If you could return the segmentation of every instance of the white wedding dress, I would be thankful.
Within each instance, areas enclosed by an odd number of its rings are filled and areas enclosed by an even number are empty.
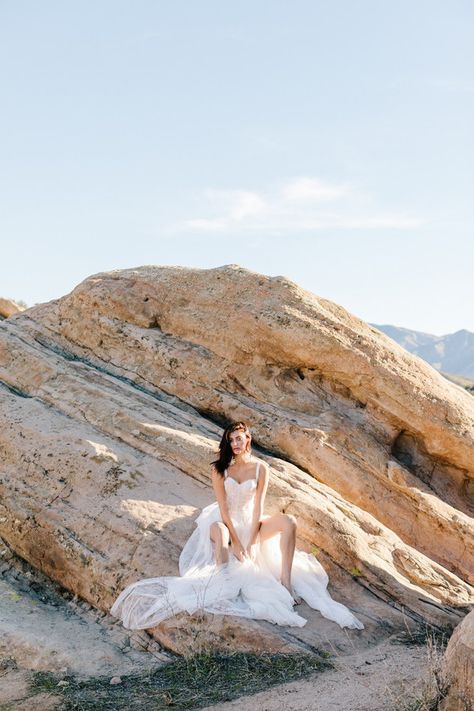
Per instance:
[[[210,537],[211,523],[222,520],[218,503],[214,502],[204,508],[196,520],[197,527],[185,544],[179,558],[179,576],[149,578],[132,583],[121,592],[111,608],[111,614],[121,619],[127,629],[148,629],[183,610],[191,614],[198,610],[214,613],[266,620],[281,625],[303,627],[308,621],[294,610],[292,596],[279,580],[281,567],[280,534],[261,542],[257,537],[255,559],[246,558],[241,562],[229,551],[229,563],[215,564],[214,544]],[[344,627],[363,630],[364,626],[344,605],[333,600],[327,591],[328,575],[313,554],[295,550],[292,569],[292,585],[294,592],[325,617]],[[225,486],[229,512],[244,549],[248,544],[258,477],[259,461],[255,478],[239,483],[225,472]]]

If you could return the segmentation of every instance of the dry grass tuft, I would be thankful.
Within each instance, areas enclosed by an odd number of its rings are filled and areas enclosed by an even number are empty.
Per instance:
[[[116,711],[120,709],[147,711],[160,711],[172,707],[176,710],[198,708],[231,700],[243,695],[252,694],[275,685],[298,679],[333,666],[328,659],[310,654],[252,654],[240,652],[228,655],[209,653],[196,654],[187,658],[180,658],[168,665],[143,675],[123,676],[120,684],[110,685],[110,676],[87,679],[41,672],[34,675],[29,692],[33,694],[53,691],[62,695],[63,701],[59,708],[63,711]]]

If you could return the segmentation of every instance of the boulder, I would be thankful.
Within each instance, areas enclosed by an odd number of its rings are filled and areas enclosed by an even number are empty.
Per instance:
[[[473,603],[472,508],[474,400],[418,358],[407,353],[386,336],[335,304],[304,290],[284,277],[266,277],[232,264],[212,270],[151,266],[92,275],[64,297],[12,316],[0,324],[0,534],[20,555],[95,606],[106,610],[123,586],[142,577],[177,574],[178,555],[201,508],[213,500],[209,472],[225,422],[235,418],[250,421],[255,453],[272,468],[266,511],[285,511],[298,516],[299,548],[316,551],[346,605],[361,589],[366,627],[409,619],[454,627]],[[171,640],[170,623],[156,636]],[[253,634],[251,624],[242,633],[241,644]]]
[[[456,627],[449,641],[443,660],[442,676],[447,689],[447,693],[440,706],[441,711],[469,711],[474,703],[474,609]]]
[[[0,297],[0,319],[8,318],[9,317],[24,310],[24,307],[18,304],[12,300]]]

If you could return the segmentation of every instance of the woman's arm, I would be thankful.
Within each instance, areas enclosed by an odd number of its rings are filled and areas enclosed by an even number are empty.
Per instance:
[[[247,550],[249,551],[250,547],[255,544],[260,527],[261,518],[263,514],[264,504],[266,494],[268,486],[269,476],[269,468],[267,464],[261,461],[260,466],[260,470],[256,492],[254,510],[252,520],[250,537]]]
[[[228,528],[232,545],[239,550],[243,550],[241,542],[236,532],[228,510],[226,493],[224,483],[224,477],[218,473],[214,466],[212,468],[211,479],[215,495],[220,509],[222,521]]]

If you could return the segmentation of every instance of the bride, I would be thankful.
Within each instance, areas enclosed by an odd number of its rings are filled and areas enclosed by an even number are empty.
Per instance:
[[[257,538],[261,542],[280,533],[281,563],[281,583],[292,595],[294,604],[299,604],[301,599],[291,588],[291,570],[295,547],[297,522],[294,516],[290,514],[280,513],[270,516],[263,515],[263,506],[269,479],[268,466],[263,462],[262,473],[259,477],[259,468],[262,463],[258,461],[255,469],[255,461],[250,454],[251,435],[245,422],[238,422],[231,425],[224,434],[224,446],[219,460],[213,462],[212,479],[213,487],[222,517],[222,521],[215,521],[210,528],[210,535],[215,544],[217,562],[227,562],[229,545],[236,558],[242,561],[246,556],[255,561]],[[240,521],[235,521],[230,514],[228,499],[225,486],[226,480],[236,482],[239,487],[250,481],[256,484],[249,489],[252,493],[251,504],[246,511],[240,510]],[[229,448],[233,454],[229,468],[225,467],[228,460]],[[239,513],[239,505],[234,513]],[[237,496],[237,504],[241,503]]]
[[[328,576],[314,555],[295,549],[297,522],[292,514],[278,513],[271,516],[262,513],[269,480],[269,467],[251,455],[251,433],[246,422],[238,421],[230,424],[224,431],[219,447],[219,458],[212,463],[211,478],[216,501],[203,509],[195,522],[196,528],[182,549],[179,560],[179,576],[149,578],[132,583],[121,592],[111,608],[111,614],[120,618],[127,629],[147,629],[183,610],[191,614],[200,609],[208,612],[267,620],[279,625],[302,626],[308,621],[292,608],[303,600],[327,618],[352,629],[363,629],[364,625],[343,605],[332,599],[327,590]]]

